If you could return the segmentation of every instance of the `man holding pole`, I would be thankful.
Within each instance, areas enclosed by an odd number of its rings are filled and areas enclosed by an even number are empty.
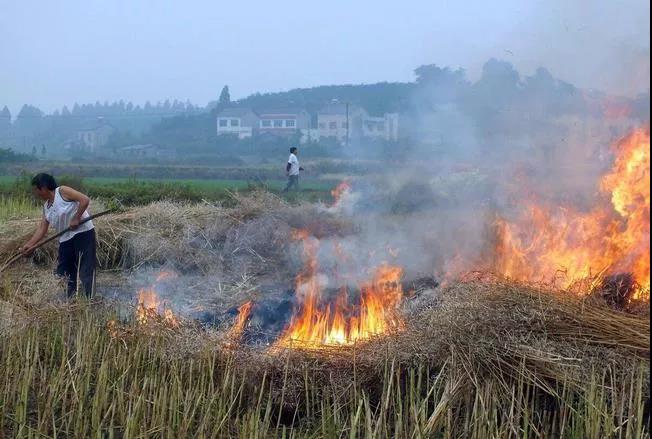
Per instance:
[[[94,291],[94,287],[96,263],[96,243],[94,226],[87,210],[91,200],[85,195],[67,186],[57,186],[55,179],[49,174],[42,173],[35,176],[31,182],[34,195],[44,201],[43,214],[41,221],[36,231],[26,244],[20,250],[25,257],[33,252],[36,246],[47,233],[49,226],[53,225],[57,233],[63,233],[59,238],[58,264],[56,273],[67,279],[67,296],[72,297],[77,291],[77,279],[81,281],[86,297],[90,298]]]

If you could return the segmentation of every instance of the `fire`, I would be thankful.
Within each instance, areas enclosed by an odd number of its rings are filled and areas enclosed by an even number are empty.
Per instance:
[[[331,194],[333,198],[333,202],[332,206],[334,206],[338,205],[341,200],[343,195],[351,189],[351,185],[346,181],[341,181],[332,191],[331,189]]]
[[[650,284],[650,140],[648,129],[638,129],[615,144],[613,150],[615,157],[613,168],[599,180],[599,189],[602,202],[586,213],[569,206],[552,208],[531,202],[516,221],[497,220],[499,240],[496,251],[496,269],[507,277],[529,281],[559,281],[566,288],[581,280],[630,272],[639,287],[634,297],[649,296]]]
[[[382,334],[401,329],[404,324],[396,312],[403,296],[401,283],[402,269],[394,266],[382,265],[376,268],[371,279],[360,286],[359,304],[350,302],[347,287],[341,287],[335,301],[325,302],[322,296],[322,275],[318,272],[317,255],[320,242],[305,231],[299,231],[294,234],[295,238],[302,241],[305,264],[303,271],[298,274],[296,280],[297,294],[302,296],[301,306],[277,342],[276,346],[287,347],[291,346],[315,348],[326,345],[349,345]]]
[[[138,302],[135,313],[137,322],[142,325],[146,324],[150,321],[161,321],[171,327],[178,327],[180,323],[170,308],[160,301],[156,293],[155,288],[157,283],[166,280],[176,277],[176,274],[169,272],[162,272],[157,275],[155,283],[149,287],[140,289],[138,293]]]
[[[228,338],[234,340],[239,339],[244,331],[245,326],[248,321],[251,311],[253,305],[253,301],[248,301],[241,305],[238,309],[238,314],[233,325],[229,331]]]

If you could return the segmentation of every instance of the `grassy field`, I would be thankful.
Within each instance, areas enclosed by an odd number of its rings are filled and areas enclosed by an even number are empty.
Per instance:
[[[40,210],[34,199],[28,196],[16,196],[0,195],[0,226],[5,221],[9,219],[26,219],[35,217],[40,214]]]
[[[231,193],[235,191],[242,192],[263,189],[280,194],[285,184],[282,180],[263,182],[240,180],[171,179],[142,179],[97,177],[80,179],[74,177],[64,176],[59,179],[60,184],[69,185],[86,193],[92,198],[107,202],[115,201],[124,206],[140,205],[155,201],[165,200],[178,201],[218,201],[228,203],[231,199]],[[27,177],[0,176],[0,223],[13,218],[31,218],[40,214],[39,204],[32,197],[29,190],[29,181]],[[301,183],[301,192],[284,195],[290,202],[327,200],[331,199],[330,191],[336,183],[329,181],[307,181]]]
[[[88,187],[103,187],[134,182],[158,183],[185,186],[202,190],[236,190],[247,189],[253,184],[259,184],[267,186],[270,190],[279,191],[283,188],[286,182],[283,180],[277,180],[262,182],[258,182],[253,180],[195,179],[134,179],[130,178],[88,177],[83,179],[84,185]],[[314,191],[328,191],[334,186],[334,182],[330,181],[302,181],[301,184],[302,189]],[[0,188],[8,188],[14,185],[18,179],[14,176],[0,176]]]

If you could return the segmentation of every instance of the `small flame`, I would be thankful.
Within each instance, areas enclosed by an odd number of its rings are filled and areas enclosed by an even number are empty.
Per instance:
[[[403,297],[403,292],[400,280],[403,273],[400,267],[382,265],[376,269],[371,279],[360,286],[360,304],[350,303],[347,287],[342,287],[335,301],[330,303],[322,303],[322,288],[318,271],[317,256],[319,241],[304,230],[294,232],[294,237],[302,241],[305,261],[304,269],[297,275],[296,282],[297,293],[302,295],[302,303],[300,309],[292,318],[290,324],[278,340],[275,346],[316,348],[329,345],[350,345],[360,341],[401,329],[404,325],[396,311]]]
[[[170,308],[161,303],[156,293],[155,288],[157,283],[166,280],[176,277],[175,273],[163,271],[157,275],[155,283],[149,287],[140,289],[138,295],[138,302],[135,313],[136,315],[136,320],[139,324],[144,325],[151,321],[161,320],[167,325],[171,327],[177,327],[181,324]]]
[[[235,340],[239,339],[244,331],[247,322],[251,313],[251,310],[253,305],[253,301],[248,301],[241,305],[238,309],[238,314],[233,325],[230,330],[228,336],[229,339]]]
[[[350,191],[351,185],[346,181],[341,181],[332,191],[331,189],[331,194],[333,198],[333,203],[331,207],[337,206],[341,201],[344,194]]]

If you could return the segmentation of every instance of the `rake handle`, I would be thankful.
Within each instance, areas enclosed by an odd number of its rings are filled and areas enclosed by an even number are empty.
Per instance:
[[[36,244],[32,249],[35,250],[57,238],[61,236],[72,229],[69,227],[64,230]],[[83,219],[78,223],[81,225],[89,221],[107,214],[112,212],[116,209],[108,209],[108,210],[101,212]],[[4,271],[8,267],[15,262],[22,256],[22,252],[19,251],[10,258],[3,266],[0,270],[0,272]]]

